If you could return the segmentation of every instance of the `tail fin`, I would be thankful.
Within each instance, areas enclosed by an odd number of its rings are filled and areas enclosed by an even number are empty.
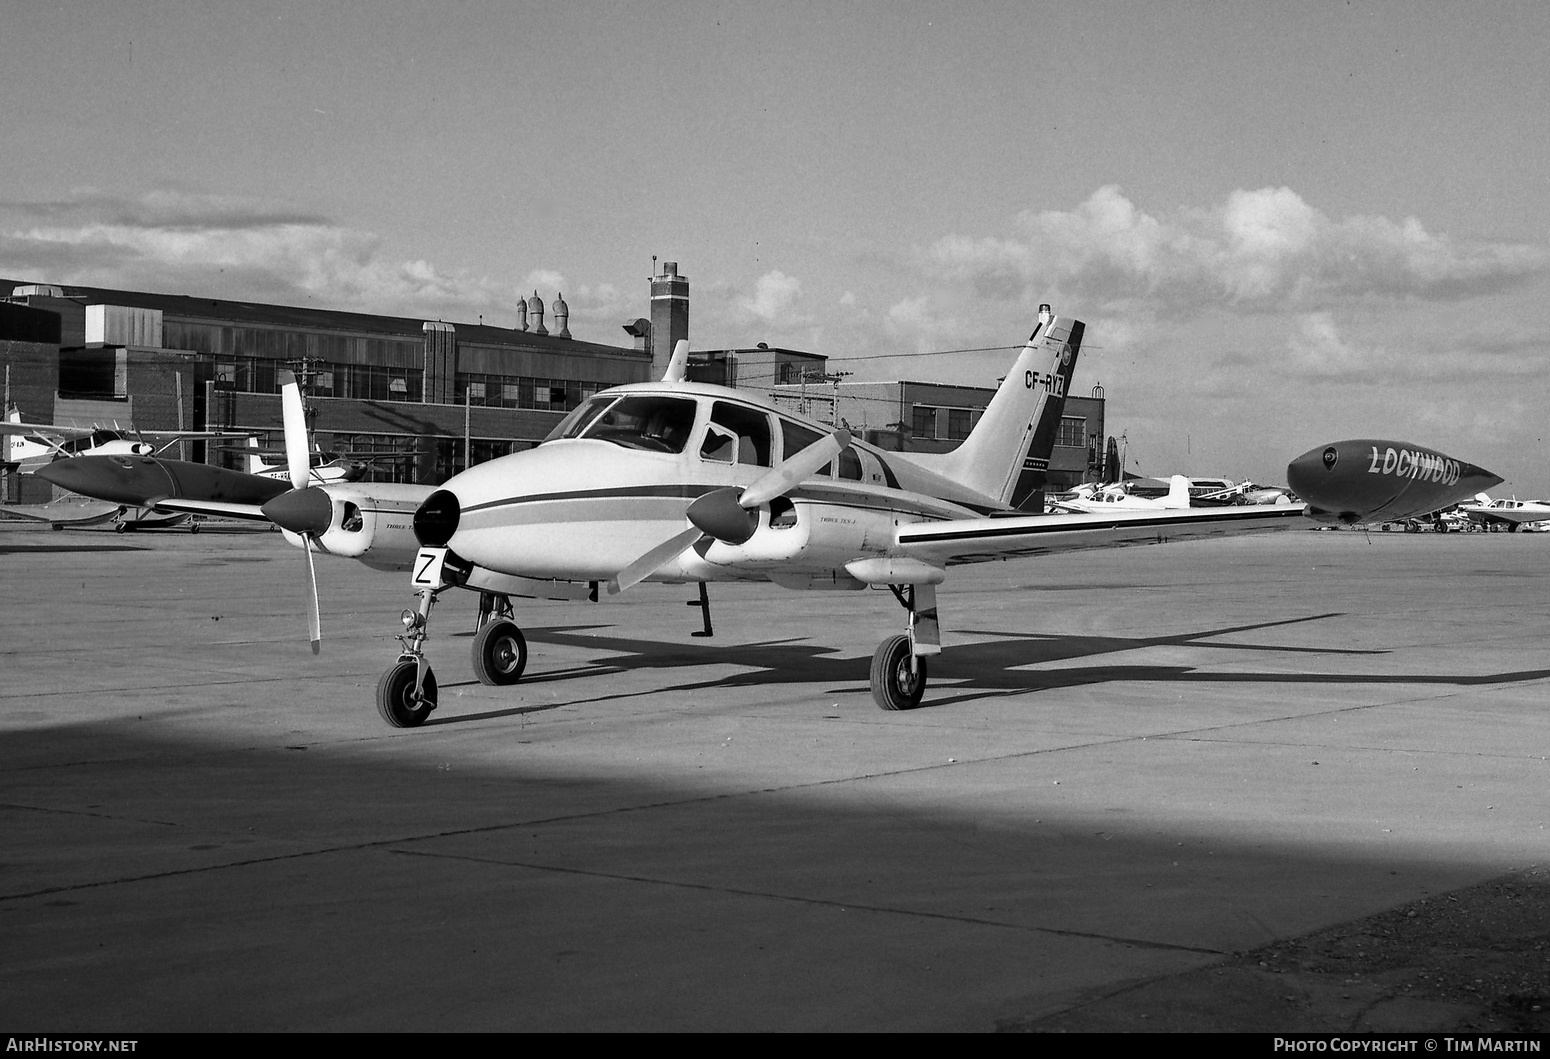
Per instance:
[[[1164,507],[1170,509],[1188,509],[1191,505],[1190,480],[1182,475],[1173,475],[1170,479],[1170,488],[1168,493],[1162,501]]]
[[[247,447],[250,451],[247,455],[247,469],[248,473],[257,475],[266,470],[272,470],[273,468],[265,464],[258,450],[258,440],[256,436],[250,435],[247,439]]]
[[[1026,506],[1031,497],[1042,507],[1042,494],[1063,408],[1085,330],[1083,322],[1056,316],[1042,305],[1039,322],[1028,342],[970,434],[958,448],[940,458],[934,469],[1006,505]]]

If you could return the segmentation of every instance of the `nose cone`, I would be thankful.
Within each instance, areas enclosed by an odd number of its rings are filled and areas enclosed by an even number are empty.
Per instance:
[[[265,516],[283,529],[299,534],[320,534],[331,526],[333,511],[332,498],[323,490],[312,486],[298,490],[291,490],[277,496],[263,504],[261,509]]]
[[[413,523],[416,538],[422,546],[443,547],[449,542],[458,527],[461,515],[461,507],[457,495],[446,489],[440,489],[430,495],[414,514]]]
[[[1288,487],[1310,505],[1310,510],[1346,522],[1356,522],[1364,510],[1380,507],[1398,492],[1398,482],[1365,482],[1361,473],[1364,463],[1358,442],[1340,442],[1312,449],[1291,460],[1287,468]]]
[[[35,472],[37,476],[63,489],[89,497],[120,503],[141,504],[170,495],[172,484],[166,473],[153,458],[121,456],[79,456],[55,461],[40,468]]]
[[[721,488],[702,495],[689,506],[687,514],[692,524],[702,532],[726,543],[736,545],[744,543],[751,538],[758,524],[758,512],[744,509],[738,502],[742,491],[735,488]]]

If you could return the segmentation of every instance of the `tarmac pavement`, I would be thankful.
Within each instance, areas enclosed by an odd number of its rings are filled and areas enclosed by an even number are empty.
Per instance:
[[[0,954],[0,1030],[93,1032],[331,1030],[871,1030],[1368,1028],[1430,1028],[1476,1017],[1492,1000],[1396,1006],[1405,982],[1324,1003],[1318,988],[1251,1003],[1221,981],[1251,954],[1535,873],[1549,858],[1549,536],[1292,532],[955,568],[940,593],[946,654],[933,661],[926,706],[906,714],[878,711],[866,686],[871,651],[904,620],[887,592],[792,593],[772,587],[710,586],[716,637],[700,640],[692,587],[645,585],[600,605],[540,602],[518,606],[531,651],[526,678],[509,689],[478,685],[469,665],[474,596],[449,595],[434,612],[429,650],[442,700],[425,728],[391,730],[372,706],[376,678],[394,661],[408,578],[321,557],[323,655],[310,655],[302,613],[304,560],[273,534],[208,525],[200,535],[0,528]],[[1158,1005],[1158,1022],[1136,1022],[1143,1003]]]

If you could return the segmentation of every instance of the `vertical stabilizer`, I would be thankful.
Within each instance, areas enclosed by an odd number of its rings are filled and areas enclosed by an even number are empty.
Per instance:
[[[1085,328],[1083,322],[1054,315],[1043,305],[1038,326],[970,434],[958,448],[933,461],[933,469],[1004,504],[1042,489]]]

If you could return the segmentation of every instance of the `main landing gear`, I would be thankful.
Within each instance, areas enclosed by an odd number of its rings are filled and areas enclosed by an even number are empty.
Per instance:
[[[437,705],[437,683],[424,652],[430,614],[439,595],[451,585],[438,589],[426,587],[417,591],[418,607],[403,612],[404,633],[397,635],[404,648],[396,663],[379,678],[376,697],[379,714],[393,727],[415,727],[423,724]],[[513,609],[509,597],[499,593],[481,592],[476,631],[471,652],[474,673],[483,684],[497,686],[514,684],[522,677],[527,661],[528,649],[522,631],[512,619]]]
[[[880,708],[890,711],[915,709],[920,703],[927,683],[928,668],[925,656],[940,654],[940,632],[934,585],[888,586],[909,616],[907,634],[892,636],[880,644],[872,660],[870,680],[873,697]]]

